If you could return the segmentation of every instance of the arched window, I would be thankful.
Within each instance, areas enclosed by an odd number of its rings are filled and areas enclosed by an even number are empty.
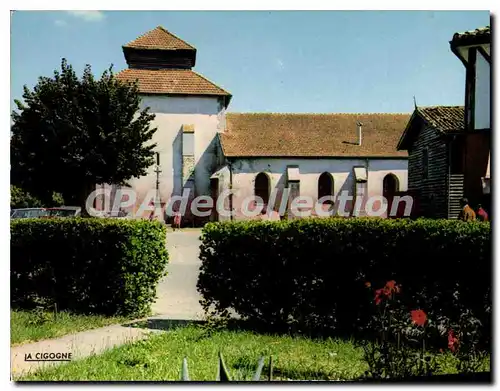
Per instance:
[[[325,172],[320,175],[318,182],[318,200],[319,200],[323,197],[328,196],[332,196],[334,193],[334,182],[332,177],[330,173],[326,172]]]
[[[264,203],[264,204],[268,204],[269,200],[270,185],[268,176],[264,173],[260,173],[256,176],[255,183],[255,196],[261,197]]]
[[[388,204],[387,212],[388,216],[391,212],[394,195],[399,191],[399,182],[397,177],[393,174],[388,174],[384,177],[383,184],[383,197],[387,200]]]

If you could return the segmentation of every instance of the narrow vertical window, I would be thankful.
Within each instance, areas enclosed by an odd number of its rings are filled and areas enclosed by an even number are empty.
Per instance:
[[[332,177],[330,173],[326,172],[325,172],[320,175],[318,182],[318,200],[319,200],[323,197],[328,196],[332,196],[334,193],[334,182]]]
[[[428,177],[428,149],[426,148],[424,148],[422,155],[422,175],[423,179],[427,179]]]
[[[264,173],[260,172],[256,177],[255,182],[255,196],[258,197],[262,198],[264,204],[267,204],[269,201],[269,180],[268,176]]]

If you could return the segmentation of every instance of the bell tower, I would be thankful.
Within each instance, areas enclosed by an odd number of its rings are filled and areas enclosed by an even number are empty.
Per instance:
[[[174,35],[159,25],[158,27],[142,35],[136,39],[128,43],[122,47],[127,64],[129,68],[142,69],[192,69],[196,61],[196,49],[192,46]]]

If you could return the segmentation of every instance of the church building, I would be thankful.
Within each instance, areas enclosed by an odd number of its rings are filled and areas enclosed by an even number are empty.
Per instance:
[[[409,119],[409,114],[374,114],[370,113],[350,114],[331,113],[319,114],[287,113],[228,113],[232,95],[194,70],[197,52],[195,48],[162,27],[157,27],[123,46],[123,52],[129,67],[116,75],[121,81],[137,81],[142,98],[142,107],[149,107],[156,117],[153,124],[157,129],[153,141],[157,143],[157,165],[151,167],[146,176],[131,179],[129,184],[137,193],[136,205],[130,208],[134,213],[151,190],[155,188],[163,206],[175,196],[180,196],[189,188],[189,197],[208,196],[215,200],[226,191],[233,193],[224,199],[225,209],[234,211],[231,217],[221,216],[215,210],[205,220],[244,219],[242,207],[249,197],[257,196],[267,205],[276,210],[280,207],[284,189],[288,189],[287,209],[295,197],[306,195],[316,200],[329,195],[336,196],[345,191],[353,197],[347,207],[352,209],[355,200],[376,196],[385,196],[389,203],[394,195],[407,191],[408,153],[397,149],[397,145]]]

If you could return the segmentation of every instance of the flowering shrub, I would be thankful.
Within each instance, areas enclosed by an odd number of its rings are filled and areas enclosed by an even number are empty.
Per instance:
[[[483,364],[484,359],[488,355],[488,351],[480,344],[482,324],[469,310],[465,310],[461,315],[457,323],[451,324],[447,334],[449,349],[457,359],[456,364],[457,373],[472,373],[478,371]]]
[[[369,367],[366,376],[379,379],[396,378],[412,376],[428,376],[440,370],[439,366],[436,360],[437,355],[425,348],[427,341],[438,336],[446,335],[449,351],[456,357],[456,369],[459,374],[476,372],[482,367],[488,352],[481,344],[481,322],[474,316],[470,310],[464,309],[458,321],[454,322],[442,316],[438,316],[439,322],[433,322],[425,311],[421,309],[408,310],[400,295],[401,286],[393,280],[386,282],[384,287],[371,291],[371,283],[364,283],[372,294],[375,312],[371,321],[368,325],[368,329],[375,333],[375,342],[363,342],[364,358]],[[444,349],[439,349],[442,354]]]
[[[370,367],[365,376],[378,379],[398,378],[416,375],[431,375],[439,369],[435,356],[426,351],[425,343],[427,331],[427,327],[430,322],[425,312],[420,309],[408,311],[398,296],[402,287],[392,280],[386,283],[384,287],[375,290],[373,300],[375,307],[375,312],[372,320],[368,326],[375,333],[376,341],[366,341],[362,343],[364,358]],[[370,283],[364,285],[371,289]]]

